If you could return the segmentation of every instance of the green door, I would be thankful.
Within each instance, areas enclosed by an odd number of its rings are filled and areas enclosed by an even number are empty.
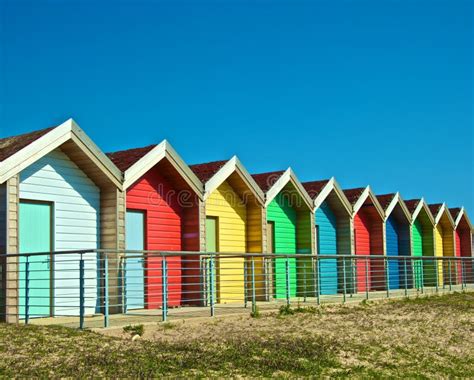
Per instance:
[[[28,313],[30,317],[51,316],[51,277],[50,254],[40,255],[27,257],[20,257],[19,290],[19,311],[21,318],[25,317],[25,308],[26,302],[28,299]],[[19,216],[19,253],[52,252],[52,204],[28,201],[20,201]],[[28,294],[27,295],[26,276],[28,274]],[[27,266],[28,268],[28,273],[26,273]]]
[[[206,252],[213,253],[218,252],[218,221],[216,217],[206,217]],[[211,281],[210,262],[211,261],[207,260],[204,266],[205,273],[206,279],[206,297],[208,304],[210,301],[210,285]],[[216,290],[217,290],[217,260],[215,260],[213,267],[214,268],[212,276],[213,286],[213,302],[216,303],[218,302]]]

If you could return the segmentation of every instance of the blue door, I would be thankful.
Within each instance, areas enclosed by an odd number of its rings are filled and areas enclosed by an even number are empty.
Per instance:
[[[125,261],[125,309],[143,309],[145,304],[144,295],[144,259],[142,255],[138,254],[127,253],[127,257]],[[126,250],[144,250],[145,246],[145,213],[141,211],[132,211],[128,210],[126,214]]]
[[[387,256],[399,256],[399,230],[397,222],[394,219],[393,215],[387,219],[386,226],[386,238]],[[400,277],[399,264],[400,264],[398,260],[392,260],[388,259],[389,289],[400,289]]]
[[[326,202],[325,202],[316,210],[316,235],[318,254],[323,255],[333,255],[337,258],[337,221],[336,217]],[[337,294],[338,290],[338,272],[337,259],[324,258],[319,260],[320,293],[324,295]]]
[[[19,274],[19,313],[21,318],[25,318],[26,308],[26,304],[28,304],[28,315],[31,317],[51,316],[51,268],[50,253],[43,255],[38,255],[26,257],[20,257]],[[26,201],[20,201],[19,210],[19,253],[34,253],[51,252],[52,248],[52,204]]]

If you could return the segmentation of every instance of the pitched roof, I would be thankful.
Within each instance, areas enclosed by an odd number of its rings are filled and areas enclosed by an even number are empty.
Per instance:
[[[154,148],[157,146],[155,145],[151,145],[139,148],[135,148],[126,150],[107,153],[106,154],[117,167],[123,172],[124,172]]]
[[[453,220],[456,220],[458,216],[461,211],[461,208],[457,207],[458,208],[449,208],[449,210],[452,216]]]
[[[437,204],[432,204],[428,205],[429,208],[433,216],[436,217],[436,216],[441,208],[443,204],[441,203]]]
[[[415,211],[418,205],[421,200],[422,199],[412,199],[410,200],[406,200],[405,203],[407,207],[411,214]]]
[[[253,174],[252,177],[259,186],[260,187],[262,191],[266,193],[277,181],[285,172],[286,171],[273,171],[275,172],[270,172],[257,174]]]
[[[55,127],[48,128],[24,134],[0,139],[0,162],[3,161],[24,148],[47,133],[55,128]]]
[[[344,190],[343,189],[344,193],[351,204],[354,205],[362,194],[366,188],[365,187],[361,187],[361,188],[348,189]]]
[[[377,195],[376,197],[380,204],[384,210],[385,211],[392,201],[396,194],[397,193],[391,193],[389,194]]]
[[[324,179],[326,180],[313,181],[302,183],[303,186],[312,199],[315,199],[330,180],[331,179]]]
[[[229,160],[222,160],[220,161],[215,161],[206,163],[190,165],[191,169],[202,182],[205,183],[213,177]]]

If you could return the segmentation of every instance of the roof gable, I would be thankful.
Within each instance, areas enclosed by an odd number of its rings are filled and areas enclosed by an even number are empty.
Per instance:
[[[353,214],[355,215],[362,207],[369,198],[382,220],[386,219],[385,218],[385,214],[376,197],[369,186],[365,187],[362,192],[363,193],[359,193],[362,188],[350,189],[346,190],[350,194],[353,204]]]
[[[35,131],[15,136],[8,137],[0,139],[0,162],[5,160],[14,154],[18,152],[47,133],[56,127],[51,127],[44,129]]]
[[[378,199],[382,201],[381,205],[384,210],[385,215],[385,219],[388,219],[398,204],[402,210],[408,223],[411,223],[411,214],[407,207],[405,203],[398,192],[397,193],[381,195],[377,196],[377,200]]]
[[[216,189],[234,173],[237,173],[242,180],[261,205],[263,205],[265,197],[264,194],[258,185],[237,157],[238,156],[233,156],[229,161],[216,161],[207,163],[191,165],[190,168],[195,174],[204,184],[204,200],[208,198],[212,192]]]
[[[305,203],[309,210],[313,210],[313,202],[291,168],[289,168],[285,171],[280,171],[257,174],[252,176],[265,194],[265,204],[267,207],[279,193],[284,189],[287,184],[291,183],[296,190],[298,194]]]
[[[415,221],[422,209],[424,209],[429,219],[433,226],[434,226],[435,222],[432,214],[427,204],[423,198],[420,199],[413,199],[406,201],[405,202],[405,203],[412,214],[412,223],[416,222]]]
[[[95,176],[102,181],[104,177],[111,181],[116,187],[122,189],[122,173],[79,127],[71,118],[57,127],[46,129],[28,134],[2,139],[5,150],[2,155],[6,157],[0,164],[0,183],[4,182],[13,176],[19,173],[36,161],[52,151],[62,146],[67,148],[70,152],[73,145],[76,152],[81,152],[82,157],[99,169],[100,176]]]
[[[204,188],[202,183],[199,179],[168,142],[164,139],[160,144],[111,153],[107,154],[119,168],[124,171],[124,189],[128,188],[162,160],[166,159],[173,167],[197,195],[202,199]]]

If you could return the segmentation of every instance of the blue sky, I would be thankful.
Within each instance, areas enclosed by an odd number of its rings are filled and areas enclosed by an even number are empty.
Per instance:
[[[473,1],[379,1],[146,1],[134,2],[0,1],[0,136],[8,136],[57,124],[72,116],[105,152],[141,146],[168,139],[189,164],[228,158],[236,153],[252,173],[276,170],[291,166],[303,181],[336,177],[343,187],[371,185],[376,193],[399,191],[405,199],[423,196],[430,202],[446,202],[452,207],[464,204],[474,217],[473,80]]]

